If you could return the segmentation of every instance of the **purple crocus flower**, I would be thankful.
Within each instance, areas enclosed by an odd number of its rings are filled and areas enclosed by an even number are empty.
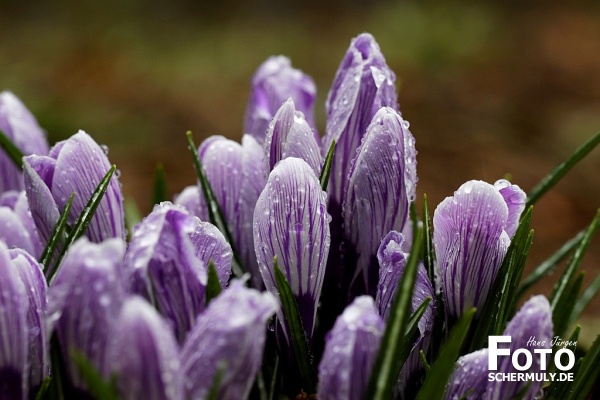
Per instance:
[[[73,351],[81,352],[100,373],[107,377],[107,346],[111,335],[115,317],[118,313],[125,298],[125,290],[121,275],[125,244],[123,240],[115,238],[97,244],[89,242],[85,237],[75,242],[69,249],[48,291],[48,312],[49,332],[56,330],[68,376],[71,384],[75,390],[86,390],[85,384],[77,366],[71,359]]]
[[[417,179],[416,174],[416,154],[413,137],[408,129],[408,123],[402,119],[398,112],[388,107],[383,107],[375,115],[371,124],[367,127],[365,135],[350,168],[343,205],[344,235],[347,242],[348,253],[354,252],[353,257],[349,253],[345,255],[346,259],[356,259],[356,265],[353,278],[354,293],[375,295],[378,268],[376,254],[382,239],[391,230],[402,231],[408,218],[409,204],[415,197]]]
[[[38,257],[41,255],[43,248],[37,229],[28,208],[28,202],[24,191],[19,192],[15,191],[10,191],[0,194],[0,240],[3,240],[8,247],[14,247],[23,249],[33,256]]]
[[[184,207],[189,213],[197,217],[203,221],[208,221],[209,218],[207,209],[205,203],[202,198],[203,194],[201,193],[201,189],[196,185],[194,185],[185,187],[183,191],[176,195],[173,201],[174,204]]]
[[[0,130],[6,134],[9,139],[20,149],[23,154],[28,155],[32,154],[45,155],[48,153],[48,145],[45,132],[38,124],[35,118],[18,98],[12,93],[8,91],[0,92]],[[0,151],[0,194],[9,190],[22,190],[24,187],[22,174],[19,168],[15,166],[4,151]]]
[[[254,234],[256,254],[261,275],[268,290],[277,295],[277,289],[274,272],[274,257],[277,257],[278,265],[286,277],[296,298],[303,321],[303,325],[308,337],[312,336],[317,306],[321,291],[330,242],[329,223],[331,219],[326,210],[326,194],[322,191],[319,181],[312,168],[303,160],[296,158],[288,158],[279,162],[270,174],[266,185],[257,202],[254,215]]]
[[[205,309],[205,290],[207,282],[207,270],[210,260],[214,262],[221,286],[225,287],[230,276],[232,253],[231,248],[219,230],[209,223],[201,221],[179,206],[165,202],[156,206],[152,213],[136,226],[125,257],[125,276],[131,292],[144,296],[148,301],[153,301],[162,314],[173,323],[177,339],[182,342],[190,328],[194,325],[197,315]]]
[[[244,132],[250,134],[261,143],[264,141],[266,132],[270,122],[277,111],[288,98],[292,98],[298,110],[303,113],[310,127],[314,129],[313,106],[316,96],[316,87],[312,79],[301,71],[292,67],[289,59],[283,56],[274,56],[267,59],[257,70],[252,80],[252,87],[246,113]]]
[[[183,379],[180,371],[179,350],[174,336],[168,324],[160,316],[153,307],[142,298],[137,296],[132,296],[125,301],[119,313],[115,315],[115,327],[108,353],[110,375],[115,374],[119,393],[122,399],[175,400],[183,400]]]
[[[301,112],[296,110],[293,100],[290,98],[280,107],[270,124],[266,134],[265,149],[265,155],[266,169],[269,173],[279,161],[288,157],[294,157],[302,159],[308,163],[314,171],[317,176],[320,175],[323,161],[320,151],[320,145],[318,139],[315,135]]]
[[[508,214],[507,223],[505,229],[509,237],[513,237],[518,227],[520,217],[526,206],[526,194],[518,185],[514,185],[505,179],[501,179],[493,183],[503,197],[508,207]]]
[[[20,249],[9,250],[4,243],[0,240],[0,298],[0,373],[0,398],[21,399],[29,398],[40,386],[44,377],[48,374],[48,366],[47,343],[45,331],[46,283],[40,266],[35,259],[26,252]]]
[[[217,201],[223,213],[233,240],[235,249],[239,255],[245,269],[251,273],[253,284],[258,288],[262,287],[255,254],[252,226],[255,204],[265,184],[265,176],[263,164],[263,149],[251,135],[244,135],[241,144],[220,136],[213,136],[205,140],[200,146],[198,152],[208,179],[214,192]],[[200,190],[200,209],[206,209],[205,199]],[[203,211],[203,215],[209,215]]]
[[[446,311],[451,318],[456,318],[472,306],[480,308],[485,301],[510,243],[508,229],[513,232],[522,208],[513,207],[509,208],[506,201],[498,187],[482,181],[468,181],[459,188],[452,197],[447,198],[439,204],[434,213],[433,224],[434,229],[433,240],[441,281]],[[509,197],[521,196],[519,187],[503,185],[505,194],[508,191],[517,192]]]
[[[210,303],[206,311],[200,316],[186,340],[181,352],[182,373],[184,377],[186,398],[197,399],[206,398],[209,390],[214,383],[217,374],[221,374],[217,397],[221,399],[246,399],[261,365],[266,336],[266,322],[278,309],[278,301],[271,293],[245,288],[243,282],[236,280],[224,291]]]
[[[353,39],[338,69],[328,96],[326,104],[327,124],[322,150],[325,155],[333,140],[337,141],[336,152],[331,170],[329,192],[331,197],[332,207],[340,207],[345,194],[351,163],[365,133],[375,114],[380,108],[385,106],[397,108],[397,98],[395,88],[395,75],[387,65],[378,45],[371,34],[364,33]]]
[[[85,132],[80,131],[69,139],[59,142],[51,148],[48,156],[32,155],[24,158],[24,177],[29,207],[39,232],[44,241],[48,240],[55,225],[71,194],[76,193],[67,223],[72,225],[81,213],[99,183],[111,166],[102,148]],[[113,176],[106,192],[85,234],[92,242],[100,242],[109,238],[124,238],[125,233],[123,207],[123,198],[117,177]]]
[[[358,400],[364,398],[372,368],[376,358],[384,331],[384,323],[378,312],[373,300],[370,296],[359,296],[352,302],[337,319],[333,328],[327,335],[325,349],[322,359],[319,365],[319,384],[317,397],[321,400]]]
[[[470,400],[474,400],[485,399],[485,393],[487,389],[488,381],[488,349],[486,348],[463,356],[458,359],[455,365],[454,370],[448,381],[444,400],[457,400],[461,399]]]

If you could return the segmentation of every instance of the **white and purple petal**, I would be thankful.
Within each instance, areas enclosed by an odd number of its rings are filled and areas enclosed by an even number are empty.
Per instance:
[[[42,243],[28,207],[27,199],[24,191],[19,192],[13,191],[9,191],[0,194],[0,240],[4,241],[9,248],[14,247],[23,249],[35,257],[39,257],[43,249]]]
[[[261,365],[266,336],[266,322],[278,309],[277,299],[270,293],[246,288],[242,281],[233,281],[231,285],[210,303],[207,309],[199,318],[186,340],[181,352],[182,374],[184,376],[186,397],[196,399],[205,398],[214,382],[216,374],[222,373],[217,397],[225,399],[246,399]]]
[[[526,193],[517,185],[512,184],[506,180],[502,179],[495,182],[494,186],[498,189],[500,193],[503,197],[508,207],[508,213],[507,224],[505,229],[509,237],[513,237],[518,227],[520,217],[525,208],[526,202]]]
[[[203,221],[209,221],[208,211],[205,203],[201,197],[203,195],[198,185],[194,185],[187,187],[180,193],[174,198],[173,203],[179,205],[183,207],[191,214],[197,217]]]
[[[483,399],[488,386],[488,349],[486,348],[460,357],[455,364],[454,369],[446,387],[446,391],[444,396],[444,400],[476,400]]]
[[[330,241],[329,223],[331,218],[326,210],[326,193],[322,191],[319,181],[313,170],[305,161],[295,158],[287,158],[278,163],[269,176],[267,184],[257,202],[254,215],[254,234],[256,254],[260,272],[267,289],[277,295],[277,289],[274,272],[274,257],[277,257],[278,266],[287,278],[300,310],[307,335],[312,336],[315,316],[323,282]]]

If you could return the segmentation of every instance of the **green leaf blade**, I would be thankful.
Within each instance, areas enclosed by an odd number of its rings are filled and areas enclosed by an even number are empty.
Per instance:
[[[5,133],[0,129],[0,148],[2,148],[8,156],[15,166],[22,170],[23,168],[23,160],[24,155],[21,151]]]
[[[214,261],[210,260],[208,268],[208,274],[206,290],[206,305],[208,306],[211,300],[217,297],[222,291],[217,272],[215,266]]]
[[[44,272],[47,277],[53,274],[49,267],[57,248],[66,238],[65,236],[66,222],[70,212],[75,195],[75,193],[72,193],[63,210],[41,255],[39,261],[44,267]]]
[[[335,148],[336,144],[335,140],[333,140],[328,150],[321,172],[319,181],[324,192],[327,190],[331,169],[334,156]]]
[[[152,195],[152,205],[155,205],[165,201],[169,200],[166,180],[166,176],[163,164],[161,163],[157,163],[155,170]]]

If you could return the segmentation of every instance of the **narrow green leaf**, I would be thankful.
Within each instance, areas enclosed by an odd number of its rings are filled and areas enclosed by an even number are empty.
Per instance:
[[[242,277],[245,271],[238,253],[234,242],[223,213],[215,197],[209,181],[204,170],[195,145],[193,139],[191,131],[186,132],[188,143],[188,148],[192,155],[196,172],[204,197],[207,207],[210,222],[218,228],[223,234],[230,245],[233,253],[232,268],[233,273],[238,277]]]
[[[275,394],[279,373],[279,358],[278,354],[275,358],[275,364],[274,364],[272,376],[271,381],[269,388],[269,395],[268,400],[274,400],[275,398]]]
[[[320,178],[320,182],[323,192],[327,190],[330,174],[331,169],[334,155],[336,142],[333,140],[329,148],[321,171]]]
[[[408,260],[393,301],[381,345],[370,378],[366,398],[380,400],[391,398],[393,389],[397,381],[403,362],[399,357],[403,347],[402,345],[410,315],[410,310],[419,261],[422,252],[423,240],[423,229],[417,229]]]
[[[56,332],[53,332],[50,341],[50,356],[52,376],[51,382],[47,392],[49,398],[55,400],[64,400],[68,387],[65,374],[66,368],[64,360],[62,356],[61,347]]]
[[[530,192],[527,197],[526,205],[528,207],[534,204],[538,200],[557,183],[559,182],[562,177],[582,159],[594,149],[600,142],[600,132],[598,132],[578,148],[575,151],[569,158],[560,164],[549,174],[540,181]]]
[[[584,357],[582,358],[582,362],[574,376],[574,380],[568,389],[566,400],[585,400],[588,396],[592,388],[600,377],[600,368],[598,367],[600,364],[600,334],[595,340]]]
[[[420,350],[419,353],[420,359],[423,366],[427,374],[429,372],[431,368],[429,364],[423,351],[424,350]]]
[[[206,305],[208,305],[212,299],[216,298],[221,292],[221,287],[216,269],[213,261],[210,260],[208,268],[208,274],[206,290]]]
[[[52,232],[51,236],[46,245],[40,257],[39,261],[44,267],[44,271],[46,275],[50,275],[49,267],[56,250],[62,241],[66,239],[65,234],[66,222],[71,208],[75,193],[72,193]]]
[[[588,304],[593,299],[600,289],[600,275],[597,275],[580,297],[577,300],[571,314],[571,319],[569,322],[569,326],[572,325],[581,314]]]
[[[564,399],[566,395],[568,388],[572,383],[568,381],[558,381],[558,380],[551,383],[547,390],[547,399]],[[581,326],[577,325],[568,340],[568,341],[575,344],[578,340],[581,328]],[[566,347],[575,353],[576,347],[577,346],[568,346]],[[576,373],[575,367],[569,372]],[[577,369],[579,368],[580,364],[576,365]]]
[[[297,362],[297,367],[303,382],[304,388],[308,393],[313,393],[316,388],[316,372],[315,367],[312,363],[312,358],[308,344],[306,332],[303,326],[298,305],[285,276],[278,266],[276,257],[274,263],[275,278],[285,320],[288,330],[295,358]]]
[[[157,163],[155,171],[153,188],[152,197],[152,205],[155,205],[165,201],[169,200],[167,187],[166,178],[164,167],[162,163]]]
[[[424,251],[423,262],[428,274],[431,283],[435,288],[435,272],[434,268],[435,264],[435,252],[433,246],[431,220],[428,208],[427,196],[425,193],[423,203],[423,218],[424,240]]]
[[[442,346],[439,357],[433,364],[429,372],[426,377],[422,387],[417,396],[417,400],[421,400],[442,399],[445,391],[446,384],[452,372],[464,340],[469,330],[471,322],[476,312],[475,307],[467,311],[451,331],[448,341]]]
[[[562,336],[565,331],[569,328],[569,322],[571,321],[573,309],[577,301],[579,293],[581,289],[585,273],[581,271],[573,281],[569,287],[565,290],[557,308],[553,310],[552,321],[553,319],[553,329],[554,335]]]
[[[226,368],[226,364],[220,363],[216,372],[213,378],[213,381],[208,393],[207,392],[206,400],[217,400],[219,399],[218,395],[222,384],[222,382]]]
[[[594,218],[586,230],[582,239],[575,251],[567,267],[556,284],[550,298],[550,302],[553,312],[562,301],[563,295],[567,288],[571,283],[577,269],[578,269],[595,233],[600,225],[600,210],[598,210]]]
[[[43,400],[48,395],[48,391],[52,382],[52,378],[47,376],[43,380],[41,385],[36,394],[35,399],[36,400]]]
[[[399,358],[398,362],[403,365],[410,353],[417,338],[418,323],[427,309],[428,306],[431,301],[431,297],[427,297],[421,304],[412,314],[407,322],[405,334],[402,340],[401,349],[399,353]]]
[[[4,132],[0,129],[0,146],[6,153],[14,164],[20,169],[22,169],[23,162],[22,159],[24,155],[21,151]]]
[[[130,241],[133,230],[136,224],[142,220],[141,213],[138,206],[134,199],[130,198],[125,198],[124,202],[125,220],[125,224],[127,232],[127,240]]]
[[[518,297],[520,297],[532,286],[555,269],[560,262],[565,259],[568,254],[580,243],[584,235],[584,231],[578,233],[575,237],[564,243],[563,246],[547,259],[536,267],[533,272],[522,281],[518,293]]]
[[[92,219],[110,183],[112,177],[116,169],[116,165],[113,165],[100,182],[91,196],[86,205],[77,219],[64,244],[54,265],[47,278],[49,283],[57,271],[67,251],[68,247],[84,234]]]
[[[107,382],[90,362],[83,352],[75,350],[71,350],[71,357],[78,369],[91,395],[98,400],[113,400],[118,398],[118,396],[115,381]]]

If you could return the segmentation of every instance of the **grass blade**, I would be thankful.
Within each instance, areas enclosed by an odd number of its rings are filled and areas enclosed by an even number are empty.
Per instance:
[[[598,132],[587,141],[573,152],[569,158],[560,164],[549,174],[540,181],[530,192],[527,197],[526,207],[533,205],[537,201],[548,191],[571,169],[582,159],[594,149],[600,142],[600,132]]]
[[[206,305],[208,306],[211,300],[215,298],[220,294],[222,289],[220,284],[218,275],[213,261],[210,260],[208,268],[208,276],[206,290]]]
[[[435,288],[435,273],[434,269],[435,263],[435,252],[433,246],[432,233],[431,220],[428,208],[427,195],[424,195],[423,208],[423,218],[424,240],[424,251],[423,262],[428,274],[431,283]]]
[[[105,381],[104,379],[97,370],[90,362],[83,352],[75,350],[71,351],[71,357],[78,369],[90,393],[94,399],[101,400],[114,400],[118,398],[117,390],[114,379],[109,382]]]
[[[49,267],[55,252],[57,248],[64,239],[66,239],[65,235],[66,223],[71,208],[75,193],[72,193],[52,232],[51,236],[46,245],[40,257],[39,261],[44,267],[45,276],[49,274]]]
[[[548,388],[547,393],[547,399],[564,399],[567,390],[571,382],[567,381],[553,381]],[[568,341],[575,344],[578,340],[581,326],[577,325],[575,328]],[[567,346],[571,351],[575,352],[577,346]],[[575,373],[575,367],[570,371]]]
[[[383,338],[380,347],[370,378],[367,390],[366,398],[377,400],[390,399],[404,361],[399,356],[403,349],[403,340],[410,317],[410,310],[419,261],[422,252],[423,240],[423,229],[418,229],[414,239],[408,260],[393,301]]]
[[[427,297],[421,304],[414,312],[410,317],[407,323],[405,334],[403,340],[402,347],[400,351],[399,361],[403,365],[406,360],[410,354],[416,339],[416,335],[418,327],[419,322],[426,310],[432,299],[431,297]]]
[[[562,297],[557,308],[553,310],[552,317],[554,335],[562,336],[565,331],[569,328],[569,323],[572,319],[573,309],[577,301],[578,296],[581,289],[585,273],[581,271],[574,280],[563,293]]]
[[[581,314],[588,304],[593,299],[600,289],[600,275],[597,275],[589,286],[577,300],[571,314],[571,319],[568,326],[572,325]]]
[[[192,134],[189,130],[186,134],[188,142],[188,148],[192,155],[196,172],[204,197],[207,207],[210,222],[218,228],[223,234],[230,245],[233,253],[232,268],[233,273],[238,277],[242,277],[245,271],[242,264],[234,242],[223,213],[215,197],[211,186],[203,167],[193,140]]]
[[[600,368],[598,367],[600,364],[600,334],[595,340],[586,354],[581,360],[581,364],[575,373],[574,380],[566,392],[567,393],[566,400],[582,400],[586,399],[593,386],[600,377]]]
[[[308,393],[314,393],[316,388],[316,370],[312,362],[312,358],[308,344],[306,332],[303,327],[302,321],[297,303],[285,276],[278,266],[276,257],[274,263],[275,278],[284,316],[285,321],[281,321],[287,325],[294,354],[297,364],[298,370],[301,376],[304,388]]]
[[[129,198],[125,198],[124,202],[125,218],[125,225],[127,232],[127,241],[130,241],[133,231],[133,229],[137,223],[141,221],[142,219],[141,213],[138,206],[134,199]]]
[[[319,181],[324,192],[327,190],[330,174],[331,169],[334,155],[336,142],[333,140],[328,150],[321,172]]]
[[[22,159],[24,155],[21,151],[4,132],[0,129],[0,147],[4,150],[11,160],[18,168],[22,170],[23,163]]]
[[[156,166],[153,186],[152,197],[152,205],[155,205],[165,201],[169,200],[164,167],[162,163],[158,163]]]
[[[453,328],[448,340],[441,348],[439,357],[433,364],[424,381],[422,388],[418,394],[417,400],[424,400],[439,399],[443,398],[446,384],[454,368],[455,363],[458,358],[460,350],[469,330],[471,322],[476,312],[476,308],[472,308],[464,314],[457,324]]]

